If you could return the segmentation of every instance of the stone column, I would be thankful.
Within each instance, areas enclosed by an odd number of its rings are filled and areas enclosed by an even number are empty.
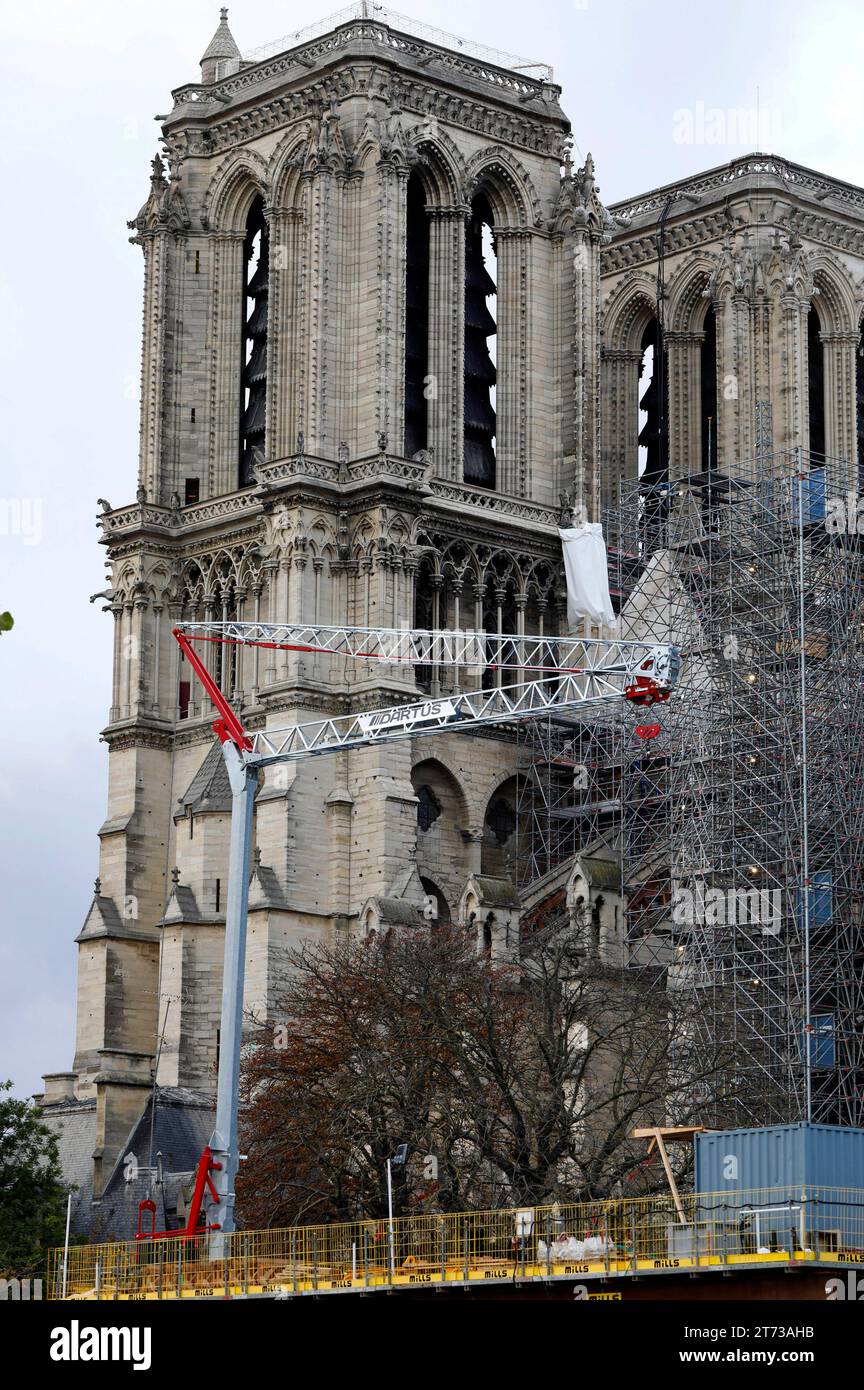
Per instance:
[[[572,340],[572,376],[570,382],[561,384],[572,392],[572,441],[573,455],[572,476],[561,477],[561,489],[572,493],[575,506],[584,506],[588,519],[599,520],[602,483],[600,418],[600,360],[599,325],[601,320],[598,234],[582,226],[566,244],[572,268],[572,303],[567,319]]]
[[[735,460],[746,460],[752,456],[755,418],[755,398],[753,390],[753,359],[754,355],[753,306],[751,299],[746,294],[735,294],[730,298],[728,315],[722,320],[716,315],[718,338],[717,348],[718,382],[721,401],[717,457],[729,472],[735,472]]]
[[[443,585],[443,577],[439,574],[434,574],[429,577],[433,598],[432,623],[433,629],[441,629],[441,597]],[[431,694],[437,697],[441,692],[441,667],[436,663],[432,668]]]
[[[215,661],[216,645],[210,642],[202,644],[203,648],[200,652],[201,658],[206,669],[215,684],[215,674],[216,668]],[[212,593],[204,595],[204,622],[211,622],[215,621],[215,597]],[[199,681],[200,695],[199,714],[204,715],[212,712],[212,703],[210,695]]]
[[[782,378],[780,385],[780,413],[775,409],[775,448],[790,450],[800,446],[806,450],[809,446],[809,432],[807,379],[808,369],[807,344],[807,316],[809,305],[803,302],[793,293],[784,293],[781,298],[782,326],[783,339],[781,352]]]
[[[342,230],[345,212],[343,193],[346,178],[338,156],[332,151],[318,156],[302,175],[304,211],[304,232],[296,241],[298,259],[302,243],[302,275],[296,291],[303,305],[295,329],[297,351],[292,372],[302,396],[295,420],[296,428],[304,430],[307,453],[335,459],[342,428],[339,409],[342,387],[339,337],[332,328],[344,315],[346,298],[355,291],[343,284]],[[292,438],[283,426],[281,437],[289,453],[293,452]],[[279,381],[286,382],[283,370]]]
[[[282,622],[303,622],[305,617],[304,590],[304,583],[307,555],[301,551],[295,551],[291,558],[282,561],[279,573],[280,615],[278,620]],[[284,650],[279,654],[280,666],[278,679],[283,681],[299,675],[301,670],[300,654]]]
[[[114,623],[113,661],[112,684],[112,699],[109,720],[112,724],[119,719],[123,697],[121,680],[122,672],[123,610],[122,604],[116,604],[111,607]]]
[[[404,601],[404,614],[400,615],[400,623],[403,616],[410,627],[414,627],[416,607],[416,584],[419,562],[416,556],[410,555],[404,559],[405,584]]]
[[[605,435],[602,442],[601,490],[606,504],[615,503],[619,482],[634,483],[638,475],[638,403],[642,353],[638,350],[603,349],[602,358],[602,392],[604,400],[603,416]]]
[[[242,707],[245,701],[245,694],[249,687],[248,674],[248,669],[251,653],[250,649],[242,645],[238,645],[234,647],[226,646],[226,659],[230,660],[230,653],[234,652],[233,663],[234,668],[233,689],[230,699],[237,708]],[[236,619],[239,623],[245,620],[246,591],[239,587],[235,593],[235,609]]]
[[[269,215],[270,237],[270,261],[268,307],[268,353],[266,458],[279,459],[293,454],[300,422],[298,406],[298,380],[301,358],[300,286],[298,266],[302,241],[302,211],[294,209],[288,211],[274,210]]]
[[[527,603],[527,593],[520,593],[515,596],[515,603],[517,614],[517,633],[520,637],[525,635],[525,614]]]
[[[669,431],[669,463],[670,477],[674,479],[699,471],[701,466],[701,349],[705,333],[671,331],[666,333]],[[717,419],[715,411],[714,427],[716,448]]]
[[[241,231],[214,233],[211,237],[211,259],[213,270],[213,287],[208,345],[211,358],[211,393],[213,411],[210,421],[208,493],[212,496],[235,491],[239,480],[239,448],[242,340],[244,316],[243,253],[245,234]]]
[[[251,649],[251,678],[250,701],[252,705],[256,705],[259,699],[260,679],[260,662],[261,648],[256,646]],[[254,605],[254,615],[253,620],[257,625],[261,620],[261,600],[264,584],[260,581],[253,585]]]
[[[453,629],[458,632],[462,627],[461,604],[461,597],[463,586],[463,580],[459,577],[453,577],[450,585],[453,596]],[[452,688],[457,694],[461,687],[461,666],[451,667],[452,677]]]
[[[179,688],[181,661],[181,652],[178,644],[171,634],[171,630],[182,620],[182,605],[176,601],[169,604],[167,625],[169,632],[167,637],[168,645],[168,687],[166,705],[169,719],[175,723],[179,717]]]
[[[279,582],[280,568],[278,558],[272,558],[265,563],[263,570],[267,587],[267,596],[266,601],[267,615],[269,623],[278,623],[281,619],[279,613]],[[268,649],[264,654],[264,686],[268,687],[277,680],[277,669],[276,664],[278,652]]]
[[[405,368],[404,332],[405,318],[406,195],[408,168],[389,159],[381,159],[377,166],[380,189],[380,203],[378,213],[378,253],[377,280],[378,310],[376,332],[377,364],[377,431],[386,435],[393,452],[401,452],[404,438],[404,390]]]
[[[145,265],[142,356],[141,361],[141,403],[139,459],[139,483],[145,487],[150,498],[160,501],[161,452],[164,428],[165,356],[165,340],[167,318],[169,238],[165,231],[141,234],[140,241],[143,249]]]
[[[857,332],[822,334],[824,365],[826,433],[826,452],[831,457],[844,460],[849,464],[848,487],[855,489],[857,476],[856,381],[856,356],[859,340]]]
[[[158,714],[161,706],[161,653],[163,637],[162,622],[163,604],[156,602],[153,606],[153,661],[151,677],[150,698],[151,707],[154,713]]]
[[[132,655],[134,647],[134,604],[127,602],[124,607],[125,619],[123,626],[123,637],[121,647],[121,681],[122,685],[121,708],[121,718],[128,719],[132,717],[132,703],[133,695],[132,672],[133,664]]]
[[[507,595],[507,588],[501,585],[495,587],[496,611],[496,634],[500,639],[503,635],[503,608]],[[495,673],[495,685],[500,688],[503,683],[503,675],[500,663],[498,663]]]
[[[482,850],[484,834],[484,827],[481,821],[480,823],[471,824],[466,831],[466,837],[469,846],[468,853],[469,860],[468,869],[469,874],[480,874],[482,870]]]
[[[528,400],[528,366],[530,351],[528,324],[528,289],[531,265],[531,235],[527,231],[504,229],[495,233],[497,252],[497,349],[496,434],[496,490],[513,496],[526,497],[528,486],[528,463],[531,445]]]
[[[474,630],[478,632],[483,631],[483,606],[485,594],[485,585],[481,583],[475,583],[472,585],[475,604]]]
[[[429,372],[434,390],[428,401],[428,442],[434,455],[436,475],[455,481],[462,481],[464,446],[464,275],[465,229],[467,208],[441,208],[430,210],[430,229]]]

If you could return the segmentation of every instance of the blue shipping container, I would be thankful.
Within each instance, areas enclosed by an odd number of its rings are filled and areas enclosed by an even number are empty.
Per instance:
[[[790,1125],[706,1132],[695,1136],[695,1190],[702,1200],[702,1219],[710,1219],[741,1228],[746,1227],[754,1244],[762,1248],[791,1248],[864,1250],[864,1129],[802,1123]]]

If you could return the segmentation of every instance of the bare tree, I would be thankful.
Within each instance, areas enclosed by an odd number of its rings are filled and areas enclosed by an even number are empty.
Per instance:
[[[623,970],[606,968],[586,955],[566,930],[516,964],[497,968],[477,955],[471,936],[455,926],[330,947],[314,944],[292,955],[279,1019],[259,1031],[244,1063],[245,1163],[238,1189],[241,1212],[249,1226],[384,1216],[386,1212],[386,1160],[402,1142],[409,1146],[409,1164],[394,1170],[396,1210],[467,1210],[493,1206],[579,1200],[651,1190],[662,1184],[662,1174],[643,1168],[630,1134],[637,1123],[694,1123],[708,1101],[715,1099],[724,1072],[720,1059],[697,1048],[689,998]],[[437,1182],[423,1176],[423,1156],[437,1158]]]

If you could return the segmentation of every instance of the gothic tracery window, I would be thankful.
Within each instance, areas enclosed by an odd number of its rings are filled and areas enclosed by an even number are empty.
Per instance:
[[[716,319],[713,306],[709,305],[703,325],[704,335],[700,347],[700,378],[701,440],[702,469],[716,468],[718,459],[717,442],[717,352]]]
[[[465,481],[494,489],[496,482],[496,420],[495,397],[496,369],[495,361],[496,323],[488,302],[495,304],[496,284],[488,268],[496,263],[492,213],[486,198],[479,194],[472,202],[471,215],[466,227],[465,258],[464,467]]]
[[[816,309],[811,305],[807,320],[808,366],[809,436],[810,452],[824,457],[826,446],[826,427],[823,346],[821,339],[819,318]]]
[[[516,814],[508,801],[502,797],[493,801],[488,809],[486,817],[486,825],[493,834],[499,845],[506,845],[516,828],[517,824]]]
[[[428,402],[427,398],[428,364],[429,232],[429,226],[424,189],[419,175],[415,171],[409,176],[407,188],[406,233],[405,354],[405,394],[404,453],[409,459],[428,446]]]
[[[257,196],[248,214],[244,247],[244,320],[241,382],[239,483],[241,487],[253,485],[255,464],[263,459],[265,441],[267,376],[268,285],[269,281],[269,236],[262,199]]]
[[[431,788],[427,784],[422,784],[417,791],[418,804],[417,809],[418,826],[422,832],[428,831],[437,819],[441,816],[442,810],[441,805]]]
[[[662,347],[659,323],[654,316],[645,329],[641,344],[639,415],[639,474],[646,485],[655,485],[665,480],[668,474],[668,459],[665,434],[665,392],[664,351]]]

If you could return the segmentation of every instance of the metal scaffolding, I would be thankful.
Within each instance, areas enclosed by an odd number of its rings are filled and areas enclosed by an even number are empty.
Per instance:
[[[548,876],[550,887],[576,854],[590,851],[615,861],[626,906],[629,963],[654,973],[665,988],[695,990],[705,1040],[730,1058],[724,1076],[723,1123],[763,1124],[803,1119],[857,1125],[864,1123],[864,930],[861,919],[864,752],[862,551],[846,461],[764,452],[730,476],[713,469],[668,483],[624,489],[604,520],[613,595],[617,595],[622,638],[673,642],[683,650],[678,688],[656,719],[658,736],[638,738],[632,710],[612,708],[599,721],[550,716],[518,730],[526,767],[518,805],[523,882]]]

